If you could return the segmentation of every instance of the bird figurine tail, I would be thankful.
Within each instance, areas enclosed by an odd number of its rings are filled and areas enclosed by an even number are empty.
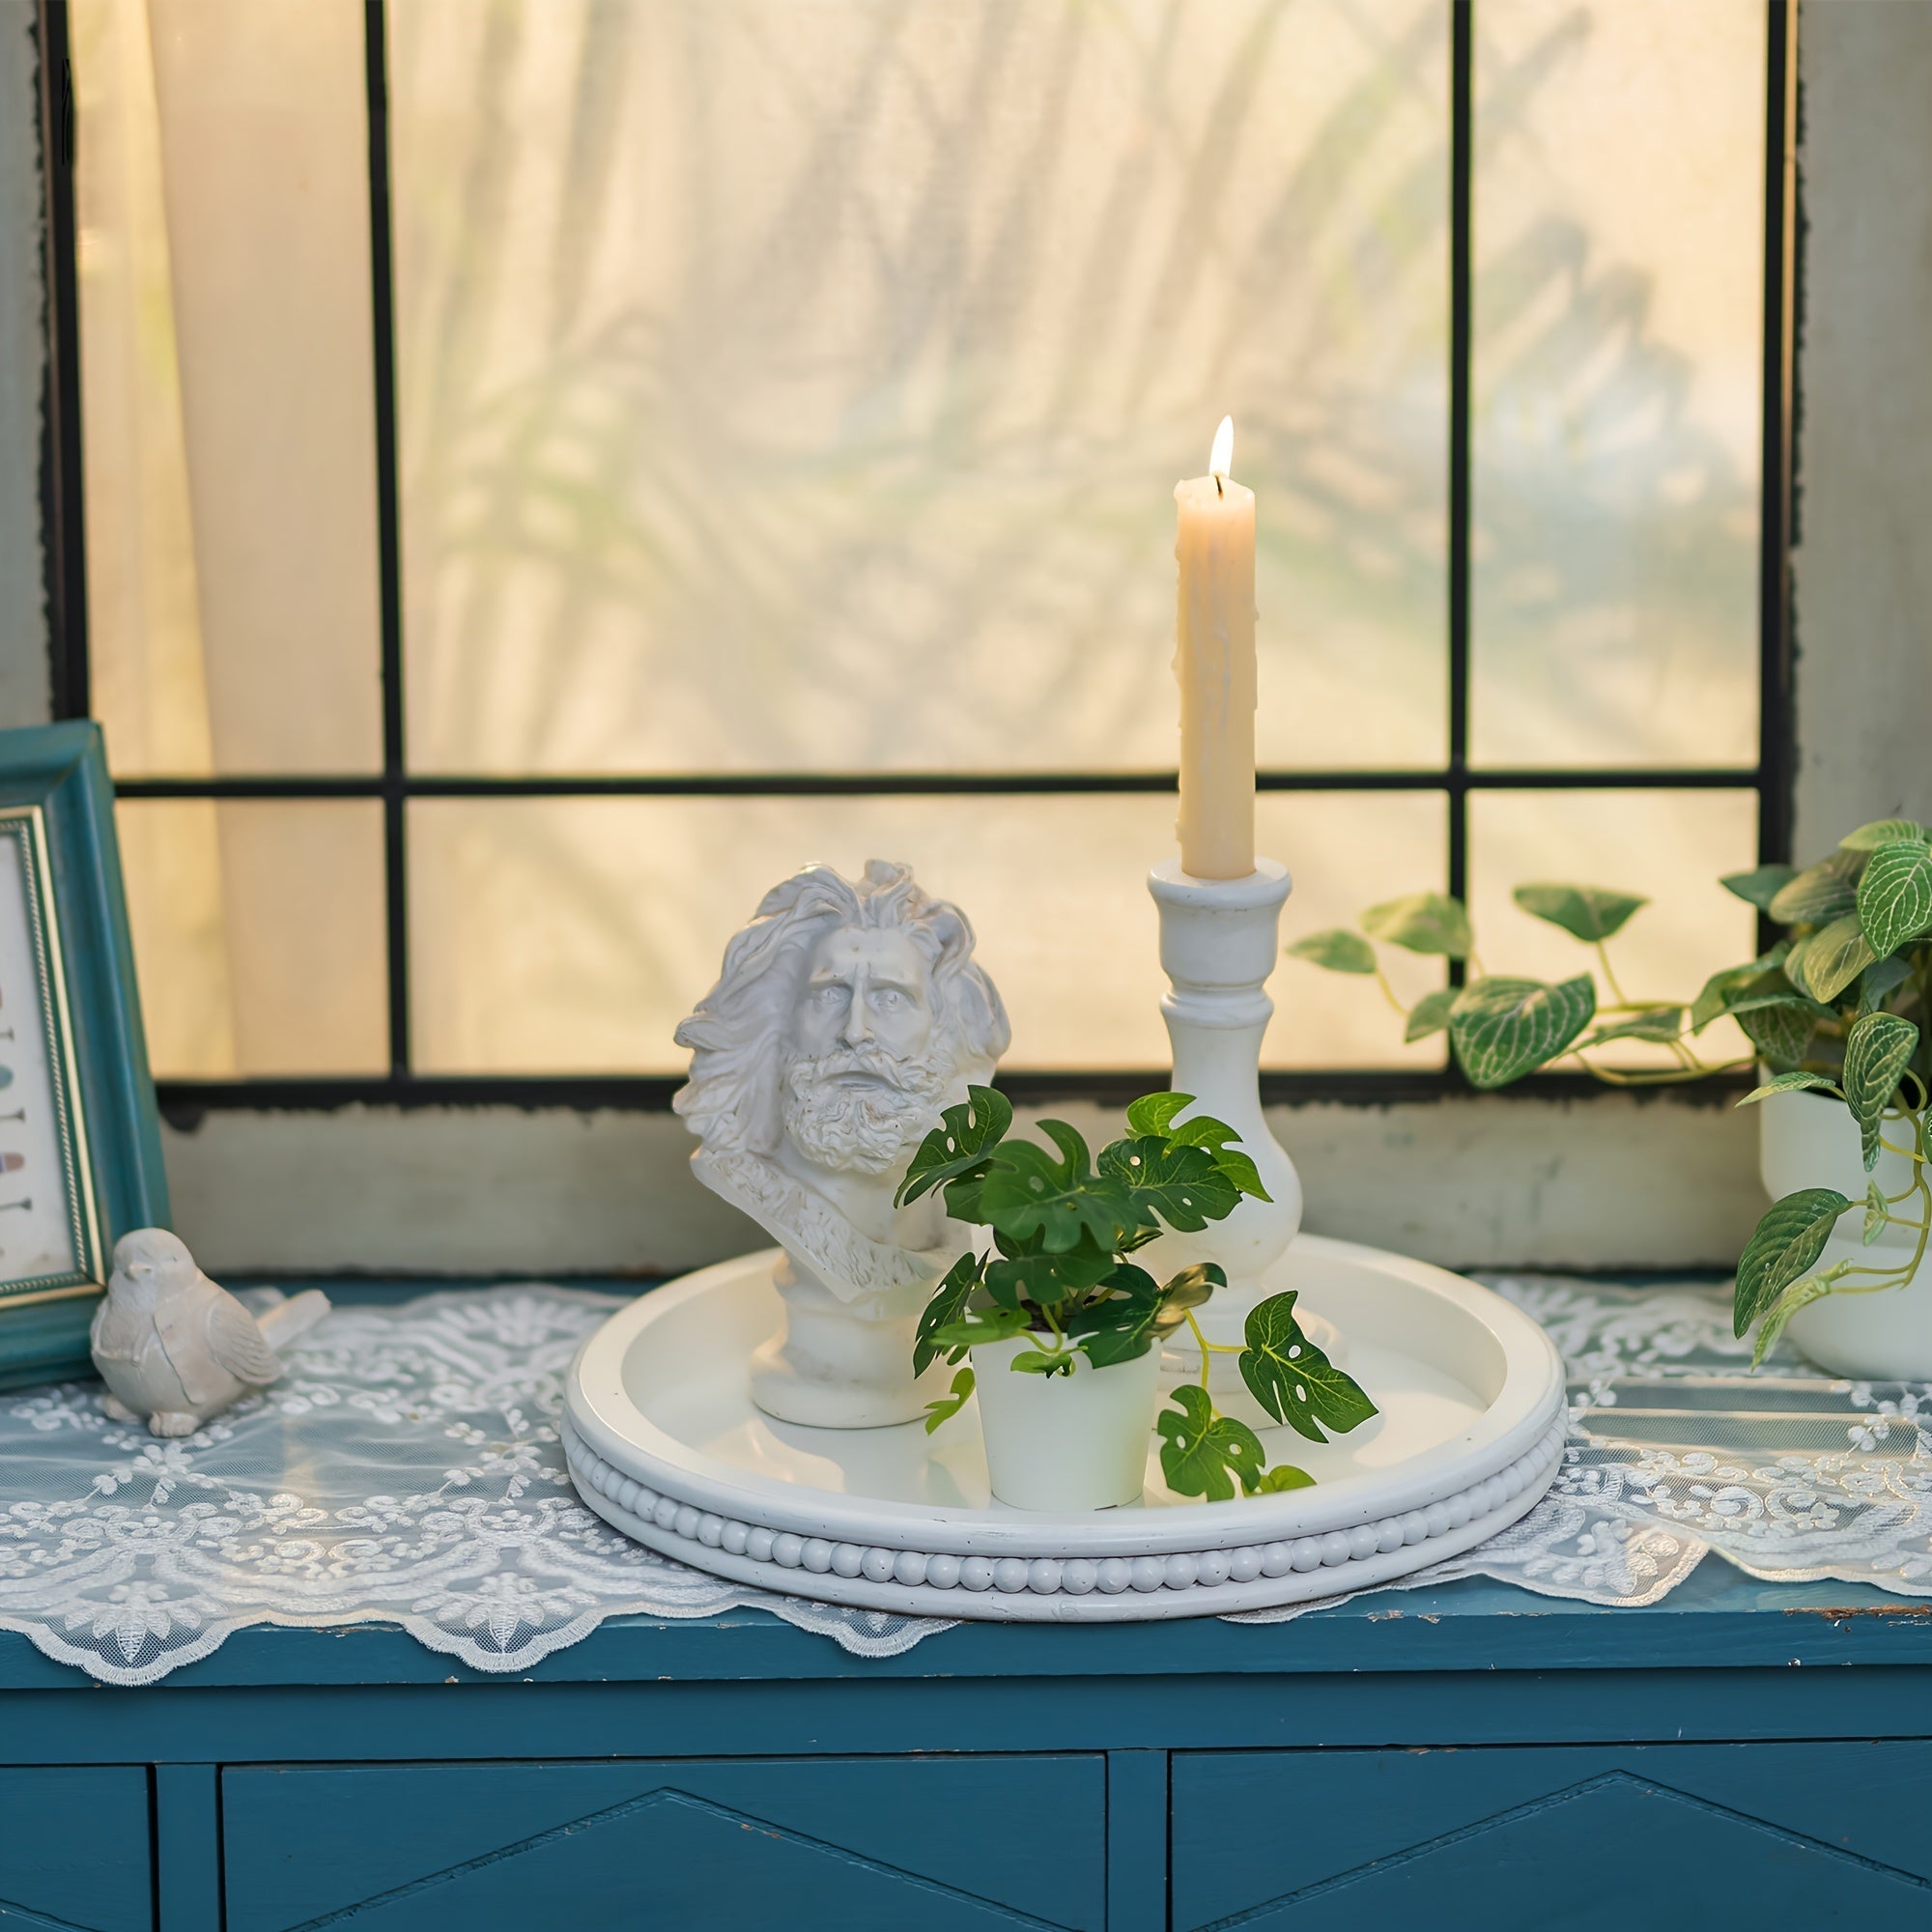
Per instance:
[[[330,1310],[331,1303],[320,1290],[310,1289],[255,1312],[256,1323],[270,1347],[279,1352],[312,1329]]]

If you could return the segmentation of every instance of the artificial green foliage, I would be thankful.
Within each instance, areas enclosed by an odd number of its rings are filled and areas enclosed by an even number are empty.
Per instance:
[[[1219,1350],[1203,1336],[1192,1314],[1226,1279],[1218,1264],[1197,1262],[1160,1282],[1129,1258],[1158,1236],[1195,1234],[1232,1213],[1243,1196],[1269,1198],[1233,1127],[1208,1117],[1183,1118],[1192,1096],[1168,1093],[1142,1096],[1127,1109],[1127,1134],[1093,1153],[1074,1127],[1049,1119],[1037,1124],[1050,1145],[1007,1138],[1012,1111],[999,1094],[976,1086],[922,1143],[897,1194],[901,1206],[938,1189],[951,1216],[989,1230],[989,1244],[961,1255],[939,1283],[918,1323],[913,1358],[917,1373],[940,1359],[960,1365],[972,1349],[1027,1337],[1034,1344],[1013,1355],[1013,1373],[1069,1377],[1082,1353],[1095,1370],[1133,1360],[1184,1322],[1193,1324],[1204,1361],[1201,1382],[1183,1387],[1158,1421],[1163,1470],[1178,1492],[1222,1499],[1264,1487],[1266,1456],[1254,1431],[1216,1412],[1207,1384],[1213,1352],[1236,1352],[1252,1387],[1249,1357],[1258,1331],[1251,1317],[1247,1349]],[[1287,1398],[1269,1410],[1309,1435],[1311,1420],[1340,1432],[1377,1412],[1368,1397],[1305,1340],[1294,1319],[1293,1293],[1264,1301],[1266,1346],[1281,1359]],[[954,1376],[950,1394],[927,1405],[928,1431],[957,1413],[974,1387],[970,1364]],[[1271,1485],[1277,1489],[1308,1483],[1306,1472],[1290,1469]]]
[[[1557,925],[1584,943],[1596,944],[1613,935],[1649,900],[1642,896],[1594,888],[1556,884],[1529,884],[1517,888],[1513,895],[1517,904],[1530,915]]]
[[[1520,908],[1570,933],[1593,954],[1594,974],[1550,983],[1486,973],[1465,913],[1457,901],[1427,894],[1373,908],[1360,919],[1362,944],[1382,941],[1464,961],[1462,986],[1440,986],[1403,1009],[1406,1040],[1423,1039],[1446,1029],[1454,1061],[1476,1088],[1501,1088],[1544,1068],[1573,1065],[1615,1086],[1644,1086],[1693,1080],[1760,1064],[1767,1076],[1740,1105],[1789,1093],[1810,1093],[1852,1113],[1868,1173],[1888,1148],[1910,1162],[1911,1182],[1889,1198],[1874,1185],[1865,1202],[1864,1241],[1868,1247],[1889,1227],[1903,1229],[1912,1247],[1896,1266],[1843,1260],[1813,1274],[1845,1199],[1828,1189],[1807,1189],[1773,1206],[1740,1263],[1735,1315],[1741,1336],[1756,1324],[1759,1359],[1797,1309],[1826,1293],[1878,1292],[1914,1279],[1932,1236],[1932,826],[1898,816],[1858,827],[1829,856],[1803,869],[1772,864],[1723,877],[1723,887],[1786,930],[1753,959],[1713,973],[1690,1001],[1625,995],[1606,946],[1647,901],[1639,895],[1585,885],[1535,882],[1516,890]],[[1745,1059],[1714,1059],[1702,1037],[1728,1017],[1753,1049]],[[1634,1042],[1661,1048],[1665,1065],[1623,1065],[1603,1050]],[[1329,934],[1323,948],[1296,953],[1319,966],[1342,955],[1341,934]],[[1390,1001],[1402,1008],[1375,958],[1370,966]],[[1454,935],[1456,947],[1416,943],[1430,935]],[[1349,948],[1350,973],[1363,972],[1360,952]]]
[[[1238,1363],[1244,1382],[1267,1413],[1316,1443],[1329,1439],[1324,1431],[1347,1433],[1373,1416],[1378,1409],[1352,1378],[1330,1363],[1324,1352],[1307,1340],[1293,1315],[1296,1293],[1291,1291],[1267,1298],[1250,1312],[1244,1324],[1246,1346]]]
[[[1360,934],[1345,928],[1336,928],[1308,935],[1286,949],[1289,954],[1332,971],[1371,975],[1378,969],[1373,946]]]

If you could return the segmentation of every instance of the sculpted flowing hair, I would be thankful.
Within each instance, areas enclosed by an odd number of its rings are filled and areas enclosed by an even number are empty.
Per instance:
[[[971,957],[976,941],[969,922],[957,906],[923,894],[906,866],[872,859],[856,886],[828,866],[810,865],[765,895],[754,919],[729,941],[719,981],[675,1031],[675,1041],[693,1052],[689,1078],[672,1104],[708,1151],[770,1152],[780,1139],[780,1082],[791,1011],[809,956],[824,934],[848,927],[896,928],[907,932],[928,964],[938,1034],[949,1043],[964,1078],[983,1083],[1011,1038],[1001,998],[984,971]]]

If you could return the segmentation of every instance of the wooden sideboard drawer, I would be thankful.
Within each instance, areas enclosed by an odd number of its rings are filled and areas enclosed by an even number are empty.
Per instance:
[[[227,1932],[286,1932],[353,1908],[356,1932],[460,1927],[466,1932],[524,1932],[540,1925],[704,1927],[709,1932],[886,1928],[985,1932],[1014,1923],[1100,1928],[1105,1917],[1105,1766],[1098,1755],[229,1767],[221,1776]]]
[[[1308,1925],[1429,1923],[1434,1932],[1522,1932],[1560,1924],[1568,1932],[1627,1932],[1632,1924],[1805,1926],[1860,1920],[1913,1923],[1932,1916],[1932,1742],[1187,1752],[1173,1758],[1172,1892],[1175,1928],[1203,1928],[1234,1921],[1260,1932]]]
[[[138,1767],[21,1767],[0,1770],[0,1928],[52,1926],[85,1928],[85,1932],[150,1932],[154,1919],[148,1772]]]

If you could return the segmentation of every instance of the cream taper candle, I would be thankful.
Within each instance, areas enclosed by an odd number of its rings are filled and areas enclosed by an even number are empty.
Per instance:
[[[1257,695],[1255,634],[1255,494],[1231,480],[1233,419],[1224,417],[1214,440],[1208,475],[1176,485],[1179,582],[1175,666],[1180,689],[1179,837],[1181,868],[1188,875],[1208,880],[1245,877],[1254,871],[1255,724]]]

